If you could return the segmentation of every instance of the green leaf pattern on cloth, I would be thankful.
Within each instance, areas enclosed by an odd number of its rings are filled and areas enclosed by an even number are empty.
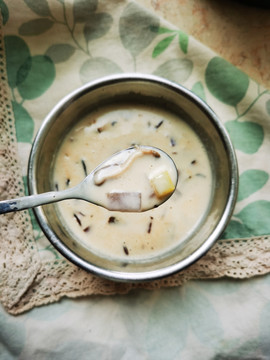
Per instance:
[[[256,235],[262,235],[270,233],[270,201],[262,200],[258,200],[247,205],[245,208],[235,215],[241,222],[247,226],[250,230],[251,235],[255,236]]]
[[[61,43],[57,43],[59,44],[54,44],[47,49],[46,54],[49,58],[50,57],[55,64],[62,62],[68,61],[68,60],[74,53],[76,49],[75,48],[75,47],[69,44]]]
[[[172,59],[165,62],[158,67],[154,72],[155,75],[163,77],[173,81],[175,81],[180,84],[184,84],[191,74],[192,73],[193,65],[192,61],[191,61],[187,59]]]
[[[12,103],[15,118],[16,120],[15,125],[17,137],[17,141],[20,142],[26,142],[31,143],[33,135],[34,129],[34,122],[33,120],[27,111],[21,104],[14,101]]]
[[[177,37],[178,41],[179,47],[182,51],[182,52],[186,54],[188,50],[188,41],[189,39],[187,34],[180,30],[174,30],[170,29],[160,26],[159,28],[155,28],[153,29],[157,31],[157,33],[162,35],[165,34],[165,38],[164,36],[156,45],[153,51],[152,56],[154,58],[158,56],[167,49],[174,39]]]
[[[88,18],[86,24],[85,22],[84,31],[84,35],[86,42],[92,41],[101,37],[105,35],[109,30],[112,24],[113,20],[110,14],[104,13],[99,13],[95,14],[91,14]]]
[[[270,114],[270,101],[269,99],[266,103],[266,110],[269,116]]]
[[[2,358],[10,360],[20,356],[20,354],[25,345],[26,341],[26,334],[24,326],[22,323],[18,324],[15,319],[10,319],[7,314],[1,313],[0,316],[0,353]],[[9,349],[9,353],[5,352],[7,347]]]
[[[198,96],[203,100],[206,101],[206,97],[205,92],[203,85],[201,81],[197,81],[199,82],[196,82],[193,86],[191,90]]]
[[[90,81],[90,80],[94,80],[97,76],[97,72],[100,76],[104,76],[112,74],[122,73],[123,72],[119,66],[108,58],[101,57],[97,57],[95,58],[89,59],[85,61],[82,65],[80,69],[80,78],[82,82],[82,83],[86,83]]]
[[[232,121],[228,121],[225,125],[228,132],[234,144],[235,148],[240,150],[245,153],[249,154],[253,154],[257,152],[262,144],[264,139],[264,131],[262,126],[254,122],[233,120]]]
[[[24,0],[28,7],[35,13],[40,16],[50,16],[51,14],[49,6],[47,0],[38,0],[40,1],[32,0]]]
[[[148,14],[144,11],[137,7],[137,5],[130,3],[124,10],[120,18],[119,22],[119,26],[120,38],[122,42],[124,47],[129,51],[132,56],[135,64],[137,56],[145,49],[149,46],[157,35],[157,30],[159,26],[159,19],[152,15]]]
[[[7,22],[9,18],[9,12],[8,8],[6,4],[3,0],[0,0],[0,9],[3,19],[3,24],[5,25]]]
[[[19,34],[23,36],[35,36],[43,33],[49,30],[54,24],[55,23],[51,20],[46,18],[37,18],[39,19],[34,19],[22,24],[19,29]]]
[[[11,35],[9,36],[5,36],[5,45],[6,55],[8,62],[7,69],[9,86],[13,89],[18,85],[18,73],[20,69],[30,56],[30,51],[27,45],[24,40],[17,36]]]
[[[158,56],[164,51],[165,51],[174,39],[176,35],[174,34],[166,37],[157,44],[153,51],[153,58],[157,57]]]
[[[77,22],[82,23],[86,22],[89,16],[90,16],[97,10],[98,2],[97,0],[79,0],[75,2],[74,3],[73,9],[74,21]],[[64,5],[64,0],[63,3]]]
[[[222,102],[231,106],[235,106],[243,99],[246,94],[249,84],[249,79],[247,75],[241,71],[225,60],[219,57],[215,57],[209,61],[206,69],[205,76],[206,83],[209,90],[212,94],[214,96]]]
[[[171,354],[172,358],[176,358],[176,355],[184,349],[187,340],[188,326],[187,316],[183,316],[182,307],[182,299],[173,297],[172,298],[170,289],[168,292],[162,294],[152,308],[146,330],[146,334],[143,339],[147,352],[151,358],[159,360],[166,358],[167,354]],[[160,329],[167,328],[167,333],[171,335],[167,336],[167,341],[164,341],[164,336],[162,330]],[[181,321],[177,322],[174,321],[175,318],[181,318]]]
[[[48,56],[44,55],[38,55],[31,57],[30,56],[19,70],[17,75],[19,79],[23,78],[24,80],[19,82],[17,87],[20,94],[23,99],[31,100],[42,95],[51,85],[55,78],[55,67],[53,62]]]
[[[178,42],[180,47],[184,54],[185,52],[185,55],[188,51],[188,43],[189,39],[188,35],[184,32],[179,30],[178,33]]]
[[[255,170],[251,169],[242,173],[239,180],[240,184],[238,196],[238,201],[241,201],[262,188],[267,182],[269,178],[269,174],[267,172],[260,170]]]
[[[183,85],[191,90],[212,107],[226,127],[235,147],[239,163],[240,179],[239,196],[233,217],[223,236],[225,238],[239,238],[270,233],[269,219],[270,211],[270,184],[269,179],[270,167],[268,159],[269,147],[270,94],[240,70],[210,51],[203,50],[205,56],[201,57],[200,46],[194,39],[131,1],[111,3],[94,0],[78,0],[71,2],[56,0],[58,12],[52,11],[53,1],[20,0],[27,10],[28,17],[15,24],[11,23],[7,2],[1,0],[0,5],[7,30],[5,37],[8,79],[12,91],[13,109],[15,114],[17,138],[20,146],[25,150],[25,146],[30,144],[45,115],[49,112],[55,103],[69,92],[89,81],[110,74],[135,71],[158,75]],[[35,224],[36,237],[41,252],[53,254]]]
[[[168,353],[172,359],[178,359],[181,353],[184,357],[183,350],[188,346],[190,337],[193,337],[198,345],[210,349],[218,348],[224,339],[224,334],[223,325],[220,319],[212,299],[202,286],[193,282],[189,282],[186,286],[178,289],[166,289],[166,291],[161,291],[158,297],[150,293],[134,293],[126,299],[128,308],[135,309],[131,312],[125,311],[125,306],[122,315],[122,319],[130,336],[135,337],[150,359],[162,360],[168,358]],[[140,325],[140,332],[136,332],[138,322]],[[235,291],[228,289],[228,293]],[[201,329],[207,329],[207,331],[201,331]],[[164,332],[166,332],[166,336],[164,340]],[[151,304],[150,309],[146,307]],[[211,323],[211,329],[208,327]]]

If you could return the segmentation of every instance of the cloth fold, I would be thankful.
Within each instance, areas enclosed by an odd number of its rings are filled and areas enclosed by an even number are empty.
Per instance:
[[[120,293],[124,294],[136,288],[153,289],[163,287],[178,286],[191,279],[219,278],[226,276],[234,278],[247,278],[268,273],[270,269],[270,253],[268,216],[270,209],[269,175],[270,169],[267,160],[270,145],[269,136],[270,93],[246,75],[180,30],[142,8],[132,1],[93,1],[88,3],[79,1],[60,1],[42,2],[40,7],[36,7],[33,2],[18,1],[19,11],[14,9],[15,0],[10,2],[3,17],[5,25],[0,28],[0,70],[2,78],[0,85],[0,199],[22,196],[25,192],[24,184],[29,153],[33,139],[45,116],[56,102],[70,91],[88,81],[107,74],[132,71],[156,74],[182,84],[196,93],[212,107],[224,123],[235,145],[240,168],[240,192],[234,215],[224,235],[203,258],[185,270],[168,278],[151,282],[131,284],[117,283],[95,277],[78,268],[61,257],[44,236],[30,211],[1,215],[0,220],[1,243],[0,248],[0,300],[10,314],[19,314],[34,307],[59,300],[62,296],[75,297],[97,294],[108,295]],[[60,32],[61,42],[57,39]]]

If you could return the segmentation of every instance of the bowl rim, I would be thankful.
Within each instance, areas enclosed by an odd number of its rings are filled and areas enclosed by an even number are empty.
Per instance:
[[[36,135],[31,148],[28,165],[28,186],[29,194],[37,194],[35,178],[36,160],[36,155],[39,144],[43,141],[54,119],[58,115],[75,100],[86,93],[102,86],[111,85],[118,82],[143,81],[154,83],[167,87],[189,99],[207,115],[217,130],[222,140],[228,156],[228,161],[230,165],[231,174],[227,201],[222,215],[219,220],[217,225],[210,235],[192,254],[176,263],[162,268],[149,271],[135,272],[118,271],[107,269],[101,267],[90,263],[76,254],[64,244],[60,240],[48,225],[46,221],[46,217],[41,207],[33,208],[35,216],[44,234],[52,244],[65,258],[81,268],[95,275],[115,281],[128,282],[140,282],[160,279],[177,273],[191,265],[205,255],[218,239],[228,224],[232,215],[237,199],[239,178],[237,159],[233,144],[225,127],[219,119],[217,115],[207,103],[194,93],[183,86],[170,80],[154,75],[139,73],[126,73],[105,76],[89,82],[71,92],[60,100],[45,117]]]

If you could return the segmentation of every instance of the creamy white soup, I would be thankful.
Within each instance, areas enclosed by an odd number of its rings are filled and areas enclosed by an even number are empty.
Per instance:
[[[156,173],[152,176],[157,179],[161,173],[161,184],[157,181],[158,186],[164,191],[169,188],[168,193],[173,192],[172,196],[160,206],[145,212],[125,212],[125,208],[121,211],[107,210],[101,207],[82,200],[67,200],[60,202],[56,205],[63,222],[74,238],[96,253],[105,257],[123,259],[124,261],[147,258],[160,255],[185,241],[197,228],[205,215],[211,198],[212,182],[211,165],[206,151],[200,139],[191,126],[174,114],[156,107],[130,104],[122,105],[118,104],[97,109],[78,122],[65,137],[56,156],[53,172],[53,180],[55,189],[62,190],[76,185],[101,163],[118,151],[134,146],[144,145],[159,148],[167,153],[175,162],[178,172],[178,181],[176,189],[170,187],[174,181],[164,165],[160,173]],[[141,182],[141,160],[153,161],[150,156],[138,157],[128,167],[133,171],[132,178],[137,183]],[[124,184],[115,190],[115,193],[135,193]],[[150,188],[154,196],[159,198],[159,194],[155,193],[155,184],[150,182]],[[100,175],[96,182],[105,180]],[[121,179],[121,173],[116,175]],[[104,186],[104,193],[108,193]]]

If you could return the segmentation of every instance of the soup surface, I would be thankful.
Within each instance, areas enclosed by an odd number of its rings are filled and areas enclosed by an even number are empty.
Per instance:
[[[177,167],[179,177],[176,189],[172,196],[168,200],[158,207],[145,212],[128,212],[110,211],[82,200],[67,200],[60,202],[56,205],[62,220],[66,227],[79,242],[101,256],[127,260],[143,259],[158,255],[170,250],[184,241],[194,232],[204,218],[211,198],[212,182],[211,166],[205,148],[194,130],[184,121],[174,114],[156,107],[130,104],[118,105],[97,109],[78,122],[68,133],[65,137],[56,156],[53,172],[54,188],[61,190],[77,185],[97,166],[113,154],[123,149],[136,145],[154,146],[166,152],[174,161]],[[135,180],[139,182],[139,178],[134,175]],[[139,159],[133,163],[139,164]]]

